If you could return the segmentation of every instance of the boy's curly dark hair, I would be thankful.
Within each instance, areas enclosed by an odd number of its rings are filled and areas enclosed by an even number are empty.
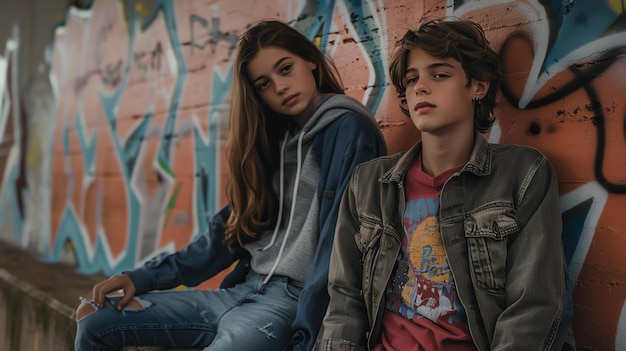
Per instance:
[[[391,58],[389,71],[391,80],[397,91],[401,107],[405,114],[409,115],[406,103],[406,89],[405,76],[409,52],[416,49],[421,49],[433,57],[442,58],[453,58],[460,62],[467,76],[469,85],[472,79],[480,81],[490,81],[490,87],[485,97],[476,107],[474,115],[474,126],[480,133],[486,133],[491,127],[495,119],[492,114],[496,101],[496,96],[500,87],[502,76],[499,57],[490,46],[480,25],[472,21],[455,18],[431,20],[422,24],[417,30],[408,30],[402,38],[396,42]]]

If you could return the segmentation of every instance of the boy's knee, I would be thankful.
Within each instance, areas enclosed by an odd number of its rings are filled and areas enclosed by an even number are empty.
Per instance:
[[[81,303],[80,303],[75,312],[76,320],[77,321],[81,320],[82,319],[92,313],[96,311],[95,307],[88,303],[83,302]]]

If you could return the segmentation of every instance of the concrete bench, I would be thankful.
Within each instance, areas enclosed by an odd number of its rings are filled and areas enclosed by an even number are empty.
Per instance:
[[[51,264],[40,262],[32,253],[18,248],[0,240],[0,350],[64,351],[73,350],[76,327],[74,312],[79,296],[90,296],[92,285],[106,277],[98,275],[89,276],[77,274],[73,266],[66,264]],[[126,347],[121,351],[165,351],[160,347]],[[200,349],[170,349],[167,351],[187,351]]]

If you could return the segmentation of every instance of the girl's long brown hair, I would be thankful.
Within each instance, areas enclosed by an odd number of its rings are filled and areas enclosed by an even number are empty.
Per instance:
[[[315,64],[317,68],[313,71],[319,93],[343,94],[343,86],[334,64],[305,36],[287,24],[279,21],[262,21],[249,29],[239,38],[233,78],[229,118],[229,130],[226,146],[230,175],[226,190],[226,195],[231,211],[226,227],[225,241],[230,250],[236,250],[248,243],[256,241],[260,233],[271,228],[275,225],[278,208],[278,199],[272,185],[272,176],[279,163],[279,141],[291,121],[291,117],[277,114],[264,104],[247,74],[247,66],[263,47],[279,47]]]

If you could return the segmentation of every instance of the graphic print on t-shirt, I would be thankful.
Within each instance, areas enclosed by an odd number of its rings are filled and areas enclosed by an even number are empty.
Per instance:
[[[435,321],[440,317],[449,314],[453,309],[451,302],[452,296],[446,296],[450,291],[452,280],[451,273],[447,263],[447,258],[440,239],[436,217],[429,217],[424,221],[420,223],[411,237],[408,254],[410,266],[415,268],[412,273],[415,284],[411,287],[407,284],[402,291],[403,300],[413,303],[413,308],[418,314]]]
[[[404,234],[402,240],[402,246],[386,291],[386,309],[391,315],[404,317],[399,320],[392,317],[386,317],[389,325],[383,324],[383,343],[388,350],[404,350],[408,348],[423,350],[448,349],[461,350],[475,350],[468,327],[464,309],[457,296],[455,283],[445,250],[440,230],[439,215],[441,190],[447,180],[455,174],[461,167],[451,169],[437,176],[433,177],[423,172],[419,158],[410,166],[405,179],[405,209],[403,215]]]
[[[404,219],[405,233],[403,240],[403,255],[400,255],[393,286],[393,295],[402,297],[401,301],[395,301],[396,311],[409,319],[425,317],[435,322],[442,317],[454,314],[457,310],[453,285],[453,280],[445,251],[442,244],[437,215],[439,206],[439,196],[431,198],[421,198],[407,201]],[[448,323],[455,321],[451,318]]]

